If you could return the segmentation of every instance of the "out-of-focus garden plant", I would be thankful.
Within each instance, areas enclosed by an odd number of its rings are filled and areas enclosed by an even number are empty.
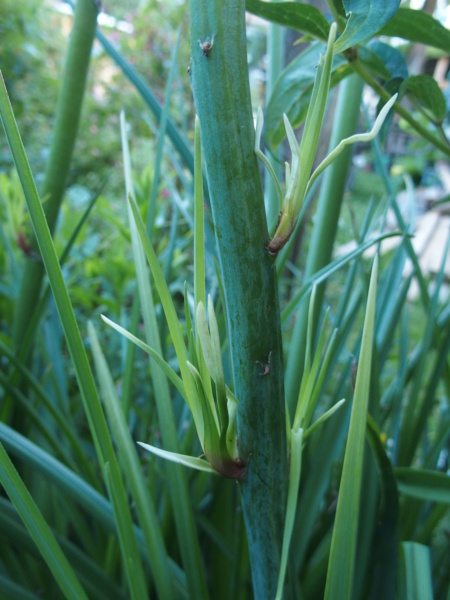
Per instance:
[[[124,5],[106,1],[105,8],[128,23],[128,33],[96,27],[99,2],[78,0],[70,41],[54,37],[53,23],[68,23],[49,3],[34,7],[36,18],[11,3],[2,22],[0,112],[7,143],[1,141],[0,206],[0,311],[0,532],[0,594],[2,598],[219,598],[447,598],[448,590],[450,318],[446,301],[448,238],[434,280],[424,271],[413,245],[414,181],[405,173],[405,156],[415,151],[414,182],[426,183],[419,166],[450,157],[448,97],[430,74],[409,74],[407,49],[418,42],[445,55],[450,45],[450,32],[431,15],[391,2],[329,1],[326,14],[305,3],[217,0]],[[261,69],[256,46],[249,55],[244,10],[264,20],[293,29],[305,43],[290,64],[271,63],[265,110],[253,111],[248,67]],[[261,172],[274,183],[264,199]],[[328,152],[322,152],[326,128],[332,120]],[[396,200],[406,189],[409,212]],[[270,48],[282,41],[270,29]],[[47,52],[59,75],[45,67]],[[407,48],[394,47],[391,39],[403,38]],[[393,251],[383,252],[387,240],[397,242]],[[336,253],[336,246],[352,241],[353,246]],[[408,299],[414,283],[419,298]],[[251,40],[263,40],[264,27]]]

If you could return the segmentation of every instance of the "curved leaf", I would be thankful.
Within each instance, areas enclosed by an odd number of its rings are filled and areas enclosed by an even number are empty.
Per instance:
[[[397,98],[397,93],[386,103],[380,111],[371,131],[366,133],[356,134],[342,140],[336,147],[319,165],[312,175],[308,184],[308,188],[312,185],[314,181],[339,155],[347,145],[351,145],[357,143],[362,143],[371,141],[377,136],[383,124],[390,109]]]

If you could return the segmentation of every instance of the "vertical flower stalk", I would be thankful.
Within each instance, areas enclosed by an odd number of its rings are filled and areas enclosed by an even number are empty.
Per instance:
[[[245,19],[245,4],[243,0],[190,0],[191,79],[196,109],[201,125],[201,138],[211,201],[220,266],[224,286],[235,392],[239,400],[237,427],[239,455],[248,468],[240,486],[250,552],[255,598],[275,598],[280,558],[288,478],[285,421],[281,333],[276,274],[273,261],[266,248],[269,240],[261,181],[254,146],[254,131],[248,77]]]

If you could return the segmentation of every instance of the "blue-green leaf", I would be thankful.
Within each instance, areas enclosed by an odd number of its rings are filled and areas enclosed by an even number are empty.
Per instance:
[[[389,45],[378,40],[372,40],[365,46],[360,46],[358,53],[358,57],[370,70],[375,76],[387,81],[393,78],[407,79],[408,75],[408,68],[403,54],[397,49]]]
[[[444,97],[435,79],[427,75],[416,75],[410,77],[401,84],[400,88],[402,92],[408,94],[419,103],[427,114],[434,122],[441,123],[445,117],[446,113],[446,105]]]
[[[442,49],[447,53],[450,46],[450,31],[430,15],[422,10],[416,10],[401,7],[395,15],[378,33],[381,35],[400,37],[407,40],[420,43]]]
[[[348,19],[346,27],[342,35],[337,41],[335,45],[335,52],[341,52],[359,43],[373,35],[393,17],[399,8],[400,0],[344,0],[344,5],[347,12]]]

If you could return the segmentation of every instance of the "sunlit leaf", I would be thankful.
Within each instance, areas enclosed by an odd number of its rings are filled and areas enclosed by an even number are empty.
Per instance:
[[[450,46],[450,31],[445,27],[436,19],[423,10],[416,10],[404,7],[401,7],[395,15],[378,33],[380,35],[400,37],[410,41],[420,43],[442,49],[447,53]]]
[[[246,0],[246,10],[264,19],[295,29],[319,39],[326,40],[328,36],[329,24],[319,9],[311,5],[299,2],[265,2],[258,0]]]
[[[181,454],[170,452],[142,442],[137,442],[141,447],[155,455],[166,459],[167,460],[192,468],[210,473],[217,474],[217,473],[208,462],[202,459]]]
[[[335,45],[335,52],[341,52],[365,40],[374,34],[396,14],[400,4],[400,0],[344,0],[344,4],[348,17],[347,25],[342,35],[337,41]]]

